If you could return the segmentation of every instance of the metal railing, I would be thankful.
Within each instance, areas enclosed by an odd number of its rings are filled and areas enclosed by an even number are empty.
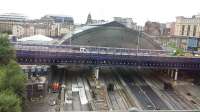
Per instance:
[[[16,50],[25,51],[39,51],[44,52],[42,51],[51,52],[55,52],[60,53],[58,52],[71,53],[84,53],[99,54],[103,54],[120,55],[126,55],[143,56],[166,56],[170,54],[171,53],[170,51],[162,50],[158,50],[144,49],[140,49],[126,48],[122,48],[106,47],[88,46],[70,45],[62,45],[44,44],[32,44],[16,43],[12,43]]]

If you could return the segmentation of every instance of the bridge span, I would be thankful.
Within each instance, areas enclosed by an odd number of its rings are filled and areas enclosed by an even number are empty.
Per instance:
[[[91,46],[59,45],[41,45],[31,44],[13,43],[14,47],[16,48],[16,52],[17,60],[20,64],[28,65],[30,64],[49,65],[58,64],[56,65],[71,64],[80,64],[99,66],[126,66],[142,68],[168,69],[181,69],[196,70],[200,69],[200,58],[190,57],[183,57],[169,56],[170,52],[162,50],[157,50],[139,49],[123,48],[101,47]]]

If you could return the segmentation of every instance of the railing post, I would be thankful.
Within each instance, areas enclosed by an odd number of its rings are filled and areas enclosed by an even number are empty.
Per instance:
[[[175,82],[178,78],[178,69],[175,69],[175,73],[174,80]]]

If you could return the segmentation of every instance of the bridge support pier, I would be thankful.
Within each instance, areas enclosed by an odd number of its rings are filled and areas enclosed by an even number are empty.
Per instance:
[[[175,69],[175,73],[174,80],[175,82],[178,78],[178,69]]]
[[[99,67],[96,67],[94,70],[95,76],[98,81],[99,75]]]
[[[51,65],[50,67],[50,71],[48,75],[48,84],[49,86],[52,82],[52,78],[54,74],[55,75],[57,68],[57,66],[55,65]],[[49,92],[51,92],[51,90],[52,89],[48,88]]]
[[[174,70],[171,70],[171,78],[173,78],[174,74]]]
[[[170,75],[170,69],[167,69],[167,75]]]

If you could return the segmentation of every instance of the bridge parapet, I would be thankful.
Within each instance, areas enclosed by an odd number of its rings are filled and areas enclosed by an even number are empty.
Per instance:
[[[156,55],[159,56],[168,55],[172,52],[164,50],[158,50],[144,49],[140,49],[124,48],[120,48],[106,47],[88,46],[69,45],[51,45],[45,44],[41,45],[35,44],[27,44],[17,43],[13,43],[13,44],[16,49],[16,50],[23,51],[37,51],[44,52],[42,51],[51,52],[55,52],[76,53],[86,53],[103,54],[121,55],[140,55],[145,56],[143,55],[150,56]]]
[[[140,50],[125,48],[114,48],[106,47],[84,46],[66,46],[60,45],[62,46],[50,45],[29,45],[15,44],[16,50],[17,59],[19,63],[24,64],[78,64],[82,64],[100,66],[128,66],[146,68],[170,69],[196,69],[196,70],[200,69],[200,58],[186,57],[174,57],[166,55],[168,52],[160,50],[152,50],[140,49]]]

